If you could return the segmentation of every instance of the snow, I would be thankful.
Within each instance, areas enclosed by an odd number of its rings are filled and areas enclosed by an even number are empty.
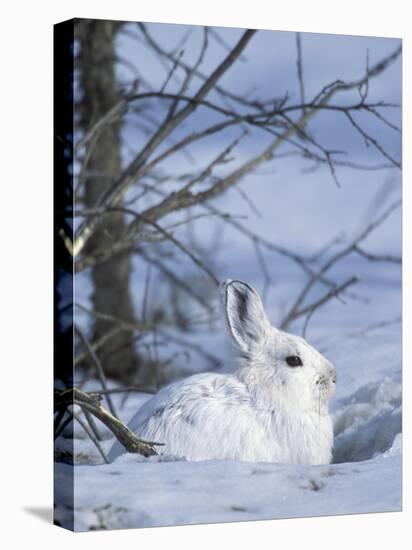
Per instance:
[[[392,474],[401,468],[401,456],[396,452],[381,460],[370,460],[358,464],[350,463],[331,466],[289,466],[269,464],[255,464],[230,461],[184,462],[160,462],[149,459],[143,462],[130,455],[125,456],[114,464],[101,466],[82,466],[76,476],[76,484],[87,485],[88,489],[76,497],[75,530],[80,531],[101,528],[109,529],[236,521],[356,513],[390,511],[399,509],[400,477],[393,479]],[[69,465],[62,465],[60,475],[64,474]],[[63,520],[63,513],[56,516]],[[101,496],[96,499],[96,491]]]
[[[310,466],[211,460],[199,462],[189,462],[176,457],[158,456],[148,458],[126,453],[107,466],[78,425],[75,430],[74,511],[74,527],[76,531],[128,528],[341,514],[392,511],[401,510],[401,350],[399,340],[399,325],[394,324],[358,335],[351,333],[343,336],[339,343],[326,342],[329,351],[341,374],[336,397],[331,408],[335,429],[335,455],[333,465]],[[70,525],[72,514],[71,464],[60,462],[56,464],[56,484],[61,494],[60,504],[56,510],[56,519],[63,525]],[[131,394],[121,409],[122,397],[116,393],[114,401],[121,417],[127,421],[149,395]],[[102,427],[103,446],[107,452],[112,444],[111,435]],[[368,383],[359,373],[366,369]],[[71,444],[67,439],[67,452]]]
[[[132,455],[124,455],[111,465],[77,467],[75,479],[75,531],[81,531],[102,528],[111,529],[252,520],[370,512],[395,511],[400,509],[401,479],[400,475],[401,457],[397,439],[386,454],[374,459],[357,463],[348,463],[325,466],[291,466],[261,463],[257,464],[233,461],[186,462],[182,461],[165,462],[150,458],[146,459]],[[57,510],[56,518],[63,524],[70,518],[70,491],[67,496],[67,508]],[[56,483],[64,483],[64,477],[69,465],[61,464],[58,469]]]

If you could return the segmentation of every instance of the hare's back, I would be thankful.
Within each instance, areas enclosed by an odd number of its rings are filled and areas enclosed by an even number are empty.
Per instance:
[[[250,401],[250,396],[245,385],[231,374],[203,373],[169,385],[161,390],[143,405],[129,423],[129,428],[143,439],[165,443],[161,450],[162,454],[171,454],[185,457],[191,460],[222,458],[244,459],[248,452],[247,440],[252,432],[259,439],[255,413]],[[111,461],[124,451],[120,444],[115,444],[110,453]],[[250,444],[250,449],[255,449],[256,445]]]

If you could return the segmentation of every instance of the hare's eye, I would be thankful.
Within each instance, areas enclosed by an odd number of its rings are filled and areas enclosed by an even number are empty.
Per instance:
[[[301,359],[299,356],[293,355],[295,356],[290,356],[286,358],[286,360],[287,364],[291,367],[294,367],[303,366],[303,364]]]

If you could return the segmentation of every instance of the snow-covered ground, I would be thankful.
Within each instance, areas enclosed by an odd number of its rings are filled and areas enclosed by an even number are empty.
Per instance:
[[[333,464],[326,466],[306,466],[220,461],[189,462],[171,457],[146,458],[126,453],[110,465],[104,464],[95,449],[77,425],[75,430],[74,511],[74,530],[109,529],[311,516],[401,510],[401,355],[399,325],[395,324],[357,334],[347,334],[338,341],[325,342],[329,355],[339,367],[340,379],[332,409],[335,425],[335,458]],[[71,465],[59,462],[56,466],[56,483],[62,495],[62,505],[56,509],[56,518],[62,526],[71,522],[72,491],[69,485]],[[126,421],[148,396],[131,394],[120,414]],[[107,451],[111,445],[110,433],[104,432],[107,439],[102,443]],[[117,395],[114,403],[120,408],[122,397]]]

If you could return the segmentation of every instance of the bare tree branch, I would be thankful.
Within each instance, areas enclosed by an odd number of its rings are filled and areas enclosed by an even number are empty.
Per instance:
[[[188,103],[185,107],[178,112],[171,118],[166,120],[128,167],[121,176],[110,189],[101,196],[96,207],[104,205],[114,205],[120,200],[125,190],[135,179],[138,174],[140,169],[151,154],[164,139],[196,109],[196,103]],[[203,99],[219,79],[229,68],[237,58],[255,33],[257,31],[247,30],[233,49],[221,64],[214,70],[210,76],[204,83],[194,97],[196,101]],[[92,234],[98,221],[98,216],[88,220],[81,227],[77,233],[73,247],[73,252],[76,257],[79,254]]]
[[[368,224],[366,228],[345,247],[328,259],[318,271],[312,275],[292,306],[282,322],[281,327],[283,329],[287,328],[291,321],[296,318],[296,313],[300,311],[301,306],[306,297],[315,284],[330,268],[347,255],[354,251],[355,247],[361,242],[373,231],[383,223],[392,212],[401,206],[401,201],[397,200],[392,204],[377,218],[369,224]]]

